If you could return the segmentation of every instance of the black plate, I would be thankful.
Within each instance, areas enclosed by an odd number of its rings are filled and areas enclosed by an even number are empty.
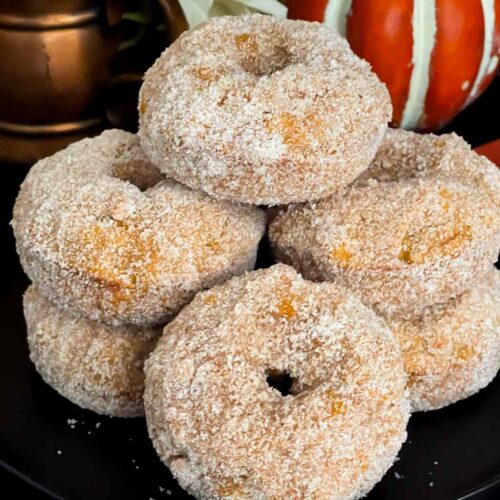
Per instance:
[[[55,498],[105,500],[183,498],[187,497],[158,459],[149,441],[143,419],[124,420],[105,418],[79,408],[62,398],[42,381],[29,361],[25,337],[25,329],[21,307],[21,296],[28,283],[19,266],[10,231],[7,225],[15,189],[2,190],[1,241],[7,252],[4,263],[5,279],[0,284],[0,455],[0,464]],[[467,498],[470,493],[476,498],[500,498],[500,376],[489,387],[473,397],[443,410],[412,416],[409,427],[409,437],[400,454],[400,459],[370,494],[368,499],[448,499]],[[2,188],[18,183],[23,174],[17,171],[2,182]]]

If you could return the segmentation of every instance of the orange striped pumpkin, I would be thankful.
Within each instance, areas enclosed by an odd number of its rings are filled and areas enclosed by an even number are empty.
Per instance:
[[[444,126],[462,109],[478,97],[491,82],[499,66],[500,58],[500,0],[288,0],[289,18],[324,22],[346,37],[355,53],[370,62],[374,70],[389,89],[393,103],[393,125],[410,129],[435,130]]]

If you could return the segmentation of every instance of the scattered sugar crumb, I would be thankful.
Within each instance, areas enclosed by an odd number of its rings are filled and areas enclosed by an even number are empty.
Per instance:
[[[57,450],[57,454],[60,455],[62,454],[62,451],[61,450]]]
[[[165,488],[161,486],[158,487],[158,488],[160,492],[163,492],[161,493],[165,492]]]
[[[434,483],[433,482],[429,482],[429,487],[434,487]]]
[[[439,462],[438,461],[434,461],[434,465],[438,465]]]
[[[76,419],[67,419],[67,424],[71,429],[75,429],[75,427],[78,422]]]
[[[405,477],[397,472],[394,472],[394,477],[399,480],[399,479],[403,479]]]
[[[101,422],[97,422],[95,425],[96,430],[97,429],[101,426]]]
[[[166,492],[166,493],[168,496],[172,495],[172,491],[167,489]]]

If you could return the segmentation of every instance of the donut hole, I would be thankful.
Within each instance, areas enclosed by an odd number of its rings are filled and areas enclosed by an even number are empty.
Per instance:
[[[143,192],[155,186],[161,179],[161,173],[157,168],[147,161],[127,161],[116,161],[113,167],[111,176],[122,181],[127,182],[137,187],[142,192]]]
[[[248,73],[250,73],[258,77],[269,76],[285,69],[292,63],[289,57],[276,58],[258,57],[253,60],[249,61],[243,61],[241,65],[244,70]]]
[[[266,377],[266,382],[270,388],[276,390],[284,397],[291,395],[296,395],[296,393],[293,389],[296,387],[298,382],[296,378],[292,377],[286,370],[269,369],[265,371]]]
[[[269,76],[285,69],[294,62],[291,54],[286,47],[278,44],[265,51],[260,51],[251,43],[249,46],[243,46],[243,50],[239,52],[239,64],[244,71],[258,77]]]

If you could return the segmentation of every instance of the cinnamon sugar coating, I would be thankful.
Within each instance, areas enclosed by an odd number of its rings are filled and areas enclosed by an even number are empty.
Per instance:
[[[208,193],[215,197],[248,203],[273,205],[317,199],[330,195],[352,181],[369,165],[379,145],[391,114],[389,94],[365,61],[355,56],[344,39],[322,24],[279,19],[257,14],[249,16],[231,16],[214,18],[179,38],[167,49],[147,72],[141,89],[139,107],[141,144],[153,163],[169,176],[191,187]]]
[[[405,317],[390,317],[386,320],[399,341],[406,369],[409,376],[408,385],[413,411],[438,409],[470,396],[488,385],[500,369],[500,271],[493,269],[482,282],[460,296],[445,303],[427,307],[420,316],[409,315]]]
[[[13,225],[18,251],[24,270],[40,291],[58,306],[65,307],[78,314],[116,326],[122,324],[150,325],[164,323],[192,298],[196,292],[253,268],[258,243],[264,232],[265,215],[256,208],[217,201],[170,180],[162,179],[157,169],[147,161],[141,150],[137,136],[118,130],[109,130],[94,138],[74,143],[64,150],[38,162],[30,171],[20,190],[14,209]]]
[[[484,278],[497,258],[500,245],[500,171],[486,159],[475,154],[464,141],[453,135],[444,136],[422,135],[400,130],[389,130],[370,169],[343,194],[314,203],[292,207],[280,213],[270,226],[270,239],[276,256],[284,262],[293,264],[308,278],[316,280],[331,280],[346,285],[359,293],[365,302],[390,315],[411,312],[417,313],[427,306],[445,301],[460,294]]]
[[[143,362],[155,346],[161,330],[150,328],[119,327],[115,328],[93,322],[59,309],[42,296],[34,287],[30,286],[24,296],[24,310],[27,327],[30,358],[45,382],[66,398],[81,407],[106,415],[120,417],[135,417],[144,415],[143,399],[144,381]]]
[[[366,494],[390,467],[406,437],[406,426],[409,416],[409,404],[405,390],[406,376],[396,341],[384,322],[347,290],[330,283],[319,284],[306,281],[290,267],[279,264],[232,280],[197,295],[166,328],[155,350],[145,364],[146,379],[145,406],[149,432],[156,450],[182,486],[197,498],[287,498],[354,499]],[[288,374],[292,381],[290,394],[284,395],[267,383],[267,377]]]

